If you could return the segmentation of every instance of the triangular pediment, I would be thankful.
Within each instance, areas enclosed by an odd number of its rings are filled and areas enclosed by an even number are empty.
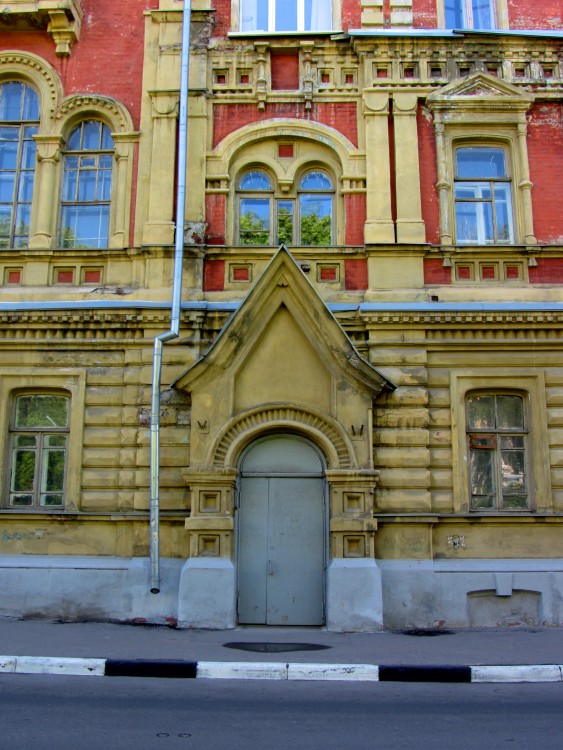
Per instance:
[[[173,387],[192,391],[217,379],[223,379],[230,399],[240,401],[240,408],[251,408],[253,399],[268,392],[268,401],[303,402],[312,399],[315,389],[319,391],[334,387],[335,380],[345,380],[356,389],[376,395],[384,389],[395,387],[358,353],[345,332],[287,249],[282,246],[235,313],[229,320],[213,344],[201,358],[174,382]],[[311,381],[316,376],[318,383]]]
[[[528,108],[533,101],[533,95],[522,89],[488,74],[482,73],[475,74],[456,80],[433,92],[428,96],[427,101],[431,108],[437,108],[456,105],[469,107],[481,106],[485,103],[512,108]]]

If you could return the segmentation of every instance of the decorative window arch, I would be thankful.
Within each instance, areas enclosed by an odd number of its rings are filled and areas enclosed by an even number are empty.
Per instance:
[[[69,136],[63,162],[62,190],[61,194],[60,245],[65,248],[103,248],[108,246],[112,177],[114,157],[114,143],[109,127],[100,120],[83,120],[73,128]]]
[[[238,179],[236,196],[238,221],[238,242],[242,245],[278,245],[283,243],[288,246],[325,246],[333,244],[335,235],[334,218],[334,179],[327,171],[316,168],[305,168],[292,180],[279,181],[264,168],[252,168],[242,172]]]

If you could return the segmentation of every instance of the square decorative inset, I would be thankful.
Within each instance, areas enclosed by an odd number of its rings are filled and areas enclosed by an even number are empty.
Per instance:
[[[384,66],[375,65],[374,68],[374,77],[378,79],[385,79],[390,77],[389,66]]]
[[[365,555],[365,540],[363,536],[344,536],[344,558],[363,558]]]
[[[220,492],[216,491],[200,491],[199,496],[199,510],[203,513],[215,513],[219,512],[220,506]]]
[[[67,268],[63,269],[59,268],[54,270],[54,283],[57,285],[70,285],[74,284],[74,269],[69,269]]]
[[[239,70],[237,76],[238,74],[238,83],[241,85],[248,85],[251,83],[250,72],[247,70]]]
[[[490,281],[497,280],[498,276],[498,265],[495,263],[484,263],[480,265],[480,276],[481,280],[486,281]]]
[[[229,264],[229,278],[231,282],[247,282],[251,281],[251,264],[240,265],[242,264]]]
[[[102,280],[102,268],[88,268],[86,267],[81,269],[81,283],[86,285],[91,284],[101,284]]]
[[[418,66],[410,64],[408,65],[402,65],[402,78],[409,79],[418,78]]]
[[[523,279],[523,272],[522,265],[518,263],[504,263],[504,275],[506,280],[510,280],[515,281]]]
[[[220,535],[199,535],[198,540],[198,555],[201,557],[218,557],[220,553]]]
[[[22,277],[22,269],[6,268],[4,272],[4,284],[8,286],[17,286],[21,285]]]
[[[456,279],[462,281],[473,280],[474,276],[474,270],[472,264],[456,264],[455,268],[456,272]]]
[[[324,85],[330,85],[332,82],[332,70],[319,70],[319,84]]]
[[[317,269],[317,282],[336,283],[340,281],[340,266],[337,264],[318,264]]]
[[[278,158],[294,158],[294,143],[278,143]]]
[[[228,82],[228,70],[214,70],[214,82],[219,85],[226,85]]]
[[[356,84],[356,76],[354,71],[342,70],[342,84],[348,86],[352,86]]]
[[[363,493],[344,493],[343,498],[344,512],[360,512],[364,510],[364,497]]]

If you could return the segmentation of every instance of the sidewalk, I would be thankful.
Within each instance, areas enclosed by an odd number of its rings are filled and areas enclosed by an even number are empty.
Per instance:
[[[563,629],[548,628],[442,631],[368,634],[330,632],[314,628],[277,628],[249,627],[228,631],[177,630],[165,627],[103,623],[68,623],[0,618],[0,672],[22,672],[95,673],[90,668],[73,672],[61,667],[63,663],[78,665],[73,659],[92,659],[96,664],[97,674],[149,674],[156,676],[254,677],[276,679],[375,679],[419,681],[563,681]],[[472,670],[479,666],[488,666],[494,670]],[[36,657],[58,657],[47,660]]]

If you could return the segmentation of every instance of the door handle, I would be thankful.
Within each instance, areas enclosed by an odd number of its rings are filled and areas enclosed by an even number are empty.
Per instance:
[[[274,575],[274,571],[273,562],[270,560],[268,560],[267,572],[268,576],[272,576]]]

